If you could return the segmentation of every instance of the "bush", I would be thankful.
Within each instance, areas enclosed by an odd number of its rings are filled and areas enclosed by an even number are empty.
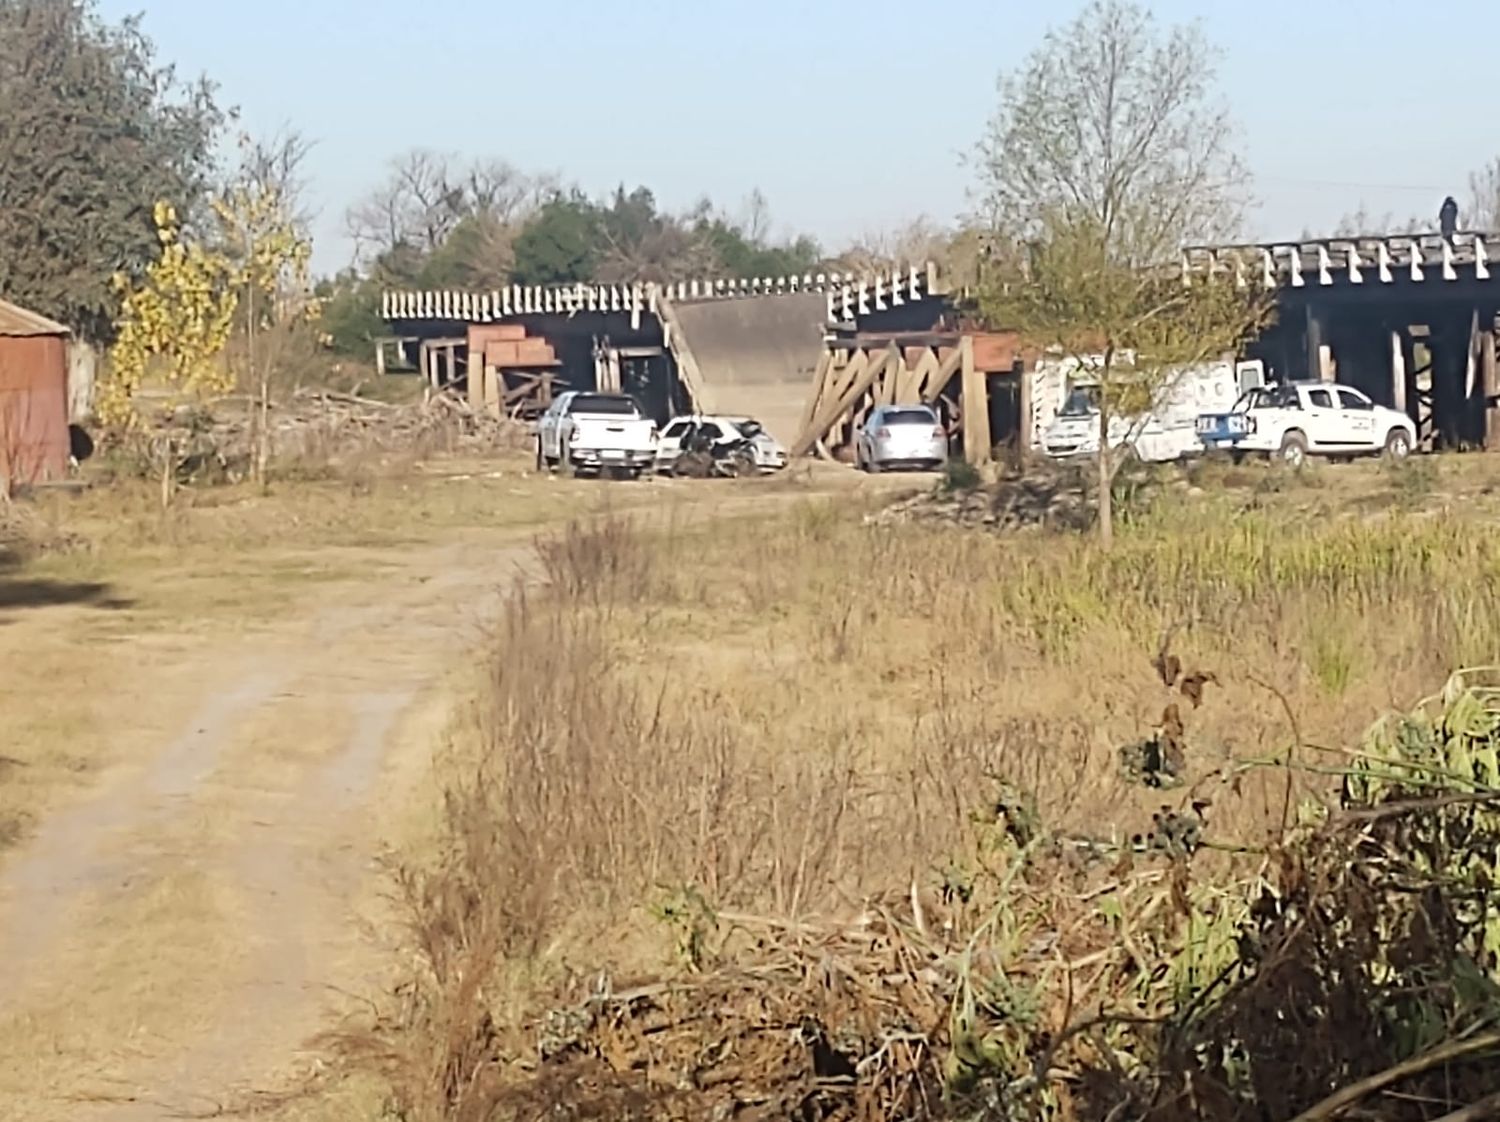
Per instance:
[[[971,492],[979,488],[983,482],[981,474],[977,468],[962,459],[955,458],[947,461],[943,470],[943,477],[940,485],[943,490],[950,493],[960,493]]]

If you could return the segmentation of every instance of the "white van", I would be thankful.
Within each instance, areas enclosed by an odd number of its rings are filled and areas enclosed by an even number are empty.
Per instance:
[[[1242,391],[1235,363],[1220,362],[1184,370],[1170,377],[1158,392],[1155,406],[1144,415],[1111,417],[1109,438],[1112,449],[1133,444],[1137,456],[1144,462],[1169,462],[1200,453],[1203,447],[1196,428],[1199,415],[1230,410]],[[1051,423],[1042,431],[1042,451],[1051,458],[1092,457],[1098,453],[1100,429],[1098,380],[1082,368],[1073,370],[1064,383],[1065,396]]]

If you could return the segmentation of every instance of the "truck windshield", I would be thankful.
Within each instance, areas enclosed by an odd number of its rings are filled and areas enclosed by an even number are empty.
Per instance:
[[[1060,412],[1061,416],[1070,417],[1087,416],[1097,412],[1099,392],[1097,386],[1080,386],[1074,388],[1070,393]]]
[[[573,398],[568,411],[574,414],[590,414],[633,417],[639,415],[640,411],[635,401],[631,397],[625,396],[593,394],[584,393]]]

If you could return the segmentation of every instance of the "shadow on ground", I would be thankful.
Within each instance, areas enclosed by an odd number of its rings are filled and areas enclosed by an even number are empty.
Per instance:
[[[43,578],[33,578],[16,575],[22,564],[21,558],[0,546],[0,627],[5,624],[13,613],[25,609],[73,605],[86,605],[108,610],[121,610],[132,606],[130,601],[111,594],[111,585],[101,582],[66,581]]]

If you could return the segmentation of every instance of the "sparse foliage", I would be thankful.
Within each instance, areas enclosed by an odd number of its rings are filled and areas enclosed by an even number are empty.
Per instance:
[[[1195,28],[1175,28],[1161,34],[1146,11],[1123,0],[1096,0],[1073,24],[1050,35],[1019,73],[1002,82],[1000,106],[981,146],[983,205],[998,244],[1022,249],[1000,257],[980,290],[980,308],[992,323],[1019,331],[1029,342],[1077,364],[1099,385],[1097,479],[1100,536],[1112,535],[1111,483],[1138,430],[1116,449],[1116,419],[1139,417],[1187,368],[1233,351],[1267,314],[1264,299],[1229,283],[1183,284],[1176,258],[1184,241],[1227,237],[1238,227],[1245,200],[1243,170],[1231,147],[1232,130],[1226,113],[1209,100],[1213,53]]]
[[[1485,231],[1500,231],[1500,156],[1496,158],[1470,177],[1470,203],[1465,217],[1467,226],[1473,229]]]
[[[272,379],[293,332],[318,318],[319,304],[312,294],[309,272],[312,244],[302,230],[290,198],[276,182],[258,173],[258,160],[250,159],[241,180],[212,201],[220,238],[233,268],[233,278],[244,341],[242,383],[247,383],[255,398],[255,428],[252,476],[263,484],[271,454],[269,428]]]

